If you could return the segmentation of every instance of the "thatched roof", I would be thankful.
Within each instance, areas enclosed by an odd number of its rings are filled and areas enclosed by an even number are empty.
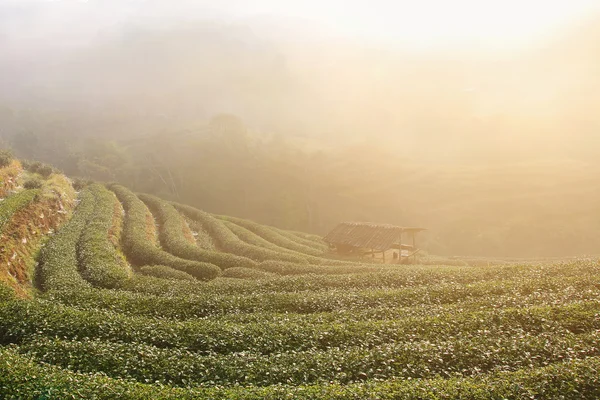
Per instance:
[[[337,245],[344,245],[359,248],[372,249],[380,251],[384,251],[390,249],[395,244],[400,243],[400,235],[405,232],[411,232],[415,233],[425,230],[424,228],[401,227],[387,224],[379,224],[359,222],[342,222],[323,239],[327,243]]]

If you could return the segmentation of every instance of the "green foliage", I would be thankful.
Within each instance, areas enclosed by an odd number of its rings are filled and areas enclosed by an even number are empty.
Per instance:
[[[21,159],[20,161],[23,168],[24,169],[31,172],[34,162],[39,164],[39,162],[37,162],[25,159]]]
[[[262,225],[252,221],[226,216],[220,216],[221,219],[232,222],[253,232],[268,241],[280,247],[300,253],[316,256],[320,256],[327,250],[327,246],[324,243],[318,244],[316,242],[306,241],[298,237],[291,234],[285,234],[275,228]]]
[[[48,165],[42,165],[37,169],[37,173],[41,175],[42,177],[46,179],[50,177],[50,176],[54,171],[53,167],[52,167]]]
[[[559,307],[533,307],[523,310],[475,312],[460,316],[449,314],[443,318],[432,316],[385,322],[386,330],[370,321],[359,323],[353,322],[350,314],[346,324],[314,323],[276,322],[238,325],[223,323],[157,321],[149,325],[149,319],[119,317],[111,313],[98,313],[69,310],[42,304],[28,306],[20,301],[0,306],[0,337],[3,342],[19,342],[25,350],[51,363],[61,365],[76,365],[78,369],[91,372],[99,370],[111,375],[174,384],[191,383],[211,386],[217,383],[228,385],[238,382],[263,385],[284,382],[297,384],[333,380],[344,382],[390,376],[421,378],[475,375],[484,371],[509,370],[522,366],[539,367],[548,362],[597,356],[600,340],[595,332],[600,326],[593,316],[600,311],[596,302]],[[80,342],[79,337],[93,337],[97,339]],[[519,344],[518,348],[512,347],[516,339]],[[567,330],[578,334],[565,334]]]
[[[324,246],[322,245],[328,246],[323,242],[323,238],[321,236],[313,234],[303,232],[286,230],[275,228],[281,234],[288,237],[293,238],[293,237],[300,238],[302,242],[309,246],[311,242],[316,244],[318,246]]]
[[[318,266],[312,265],[299,265],[294,263],[274,261],[265,261],[260,264],[258,268],[263,271],[271,273],[275,273],[279,275],[293,275],[316,274],[331,271],[333,271],[329,268],[325,269]]]
[[[195,261],[185,260],[168,253],[156,247],[146,239],[146,219],[149,214],[149,210],[137,196],[127,189],[118,185],[111,185],[110,189],[114,191],[117,196],[122,203],[126,213],[122,240],[125,254],[133,264],[141,266],[146,265],[165,265],[187,273],[198,279],[205,280],[215,279],[220,273],[220,269],[214,265],[208,263]]]
[[[94,181],[86,179],[82,178],[74,178],[73,181],[73,187],[76,191],[80,191],[86,187],[94,183],[92,182]]]
[[[482,295],[464,303],[473,292],[465,292],[453,298],[450,292],[433,297],[428,308],[417,308],[418,297],[422,292],[395,293],[382,302],[364,292],[361,298],[352,292],[339,302],[334,293],[315,294],[303,304],[303,294],[273,295],[222,296],[217,303],[211,303],[211,294],[177,298],[134,295],[109,291],[83,290],[61,293],[52,292],[46,298],[53,301],[69,301],[77,306],[78,310],[48,302],[32,303],[17,302],[0,307],[0,337],[9,342],[19,342],[34,334],[67,338],[90,337],[128,342],[135,341],[163,348],[182,347],[196,351],[227,353],[251,350],[255,353],[269,354],[297,350],[326,349],[348,345],[370,347],[404,341],[407,337],[412,341],[428,341],[478,335],[485,331],[495,332],[498,337],[515,337],[528,332],[532,334],[553,333],[560,336],[570,332],[578,334],[598,329],[600,322],[594,315],[600,311],[596,298],[589,291],[593,284],[581,288],[589,293],[573,294],[568,283],[544,299],[536,299],[536,295],[523,296],[523,288],[489,299]],[[186,319],[190,321],[151,320],[155,317]],[[196,317],[218,316],[220,317],[200,320]]]
[[[21,351],[40,361],[85,372],[102,371],[113,378],[128,378],[142,382],[146,380],[169,385],[212,386],[231,385],[237,382],[246,385],[268,386],[282,383],[297,385],[334,381],[345,384],[370,379],[451,377],[456,376],[470,376],[499,371],[512,371],[524,367],[534,368],[557,362],[600,356],[600,337],[595,334],[582,334],[570,336],[549,334],[540,335],[525,333],[519,335],[519,349],[513,349],[514,337],[499,336],[495,330],[456,338],[427,341],[409,341],[372,347],[350,346],[341,349],[333,347],[325,351],[311,350],[260,356],[250,352],[230,355],[203,355],[180,349],[161,349],[143,344],[106,342],[98,340],[69,341],[34,337],[32,341],[20,344]]]
[[[15,296],[15,293],[13,289],[8,286],[4,283],[0,281],[0,302],[8,301],[10,300],[14,300]]]
[[[465,398],[480,400],[511,398],[517,400],[536,398],[573,400],[597,398],[600,394],[600,380],[599,376],[600,362],[597,358],[569,361],[533,370],[526,368],[513,372],[501,372],[469,378],[458,378],[445,379],[440,377],[424,380],[395,379],[375,381],[359,382],[349,385],[343,385],[337,382],[303,386],[280,385],[268,387],[249,387],[205,389],[197,388],[177,389],[163,386],[142,384],[122,379],[113,379],[100,374],[83,374],[47,365],[36,365],[32,358],[18,354],[17,348],[0,350],[0,385],[9,399],[61,399],[65,398],[86,399],[112,399],[116,398],[128,400],[163,399],[183,399],[274,400],[283,398],[306,399],[360,399],[365,398],[390,399],[442,399]]]
[[[244,220],[228,217],[218,217],[222,223],[236,236],[242,241],[251,246],[266,249],[270,255],[274,252],[279,254],[278,260],[284,264],[290,265],[296,263],[305,264],[308,262],[315,265],[342,266],[345,265],[357,265],[354,262],[328,259],[323,257],[319,257],[280,246],[273,242],[281,243],[281,238],[283,241],[292,242],[276,233],[274,228],[258,225],[261,229],[250,230],[248,227],[253,227],[254,222],[246,224]],[[295,269],[307,273],[313,272],[318,273],[319,269],[312,268],[308,266],[303,267],[298,265]],[[273,265],[275,257],[271,256],[269,261],[263,262]],[[314,254],[321,254],[322,250],[307,251]],[[299,244],[298,248],[307,248]],[[262,232],[260,235],[254,231]],[[243,224],[237,224],[240,220]]]
[[[23,185],[25,189],[41,189],[43,186],[43,181],[40,179],[36,177],[33,177],[25,182],[24,185]]]
[[[251,245],[270,250],[280,253],[290,254],[294,255],[298,257],[307,258],[307,255],[292,251],[279,246],[267,240],[251,231],[246,228],[229,221],[225,219],[221,219],[222,223],[233,233],[242,241]]]
[[[208,232],[219,247],[225,251],[241,256],[247,257],[256,261],[276,260],[296,263],[307,264],[308,262],[306,258],[299,255],[290,254],[283,252],[279,252],[246,243],[233,233],[223,222],[203,211],[184,205],[173,203],[176,209],[177,209],[189,218],[200,223],[203,228]]]
[[[159,235],[161,244],[167,251],[181,258],[214,264],[223,269],[236,267],[255,268],[257,263],[248,258],[203,249],[189,242],[185,237],[182,229],[185,222],[177,210],[170,204],[154,196],[143,194],[139,196],[141,200],[145,202],[157,218],[160,224],[160,231]]]
[[[22,162],[23,167],[28,171],[34,173],[41,175],[45,179],[49,178],[54,172],[54,168],[52,166],[42,163],[38,161],[28,161],[26,160]]]
[[[94,184],[86,188],[94,195],[94,209],[88,222],[85,226],[77,246],[77,255],[82,277],[93,285],[108,288],[116,288],[122,285],[129,277],[129,268],[126,262],[116,249],[109,239],[109,233],[112,227],[115,202],[117,201],[114,194],[99,184]]]
[[[316,262],[328,264],[326,265],[306,265],[287,262],[273,261],[265,261],[259,264],[258,269],[268,272],[275,273],[281,275],[293,275],[316,274],[320,274],[341,275],[354,272],[361,272],[378,271],[382,267],[361,265],[350,263],[330,261],[313,260]]]
[[[55,233],[41,250],[38,260],[38,269],[36,276],[38,286],[43,290],[81,289],[89,286],[89,283],[83,280],[78,270],[77,244],[88,222],[93,215],[95,198],[92,192],[86,189],[80,193],[79,198],[80,202],[76,209],[72,218],[60,228],[59,232]]]
[[[448,307],[469,302],[475,304],[498,307],[509,307],[513,305],[517,296],[522,297],[522,304],[532,305],[549,304],[553,301],[590,301],[595,297],[588,292],[594,288],[592,283],[576,285],[582,293],[569,294],[568,290],[573,287],[573,278],[549,278],[544,284],[546,293],[542,296],[530,291],[537,279],[527,279],[520,282],[509,281],[493,285],[486,282],[475,283],[466,288],[456,285],[399,288],[377,289],[376,280],[372,281],[373,288],[352,290],[352,281],[342,280],[338,286],[328,283],[319,286],[319,278],[310,283],[302,283],[307,277],[288,280],[270,279],[260,282],[231,286],[228,294],[219,294],[222,284],[203,287],[190,286],[179,291],[149,293],[152,287],[126,287],[136,293],[101,291],[89,291],[54,293],[52,299],[61,303],[87,309],[104,308],[134,315],[197,317],[224,315],[231,312],[255,313],[259,312],[298,313],[302,314],[352,311],[357,321],[364,315],[365,320],[377,315],[393,318],[409,315],[410,310],[398,310],[399,307],[435,306]],[[281,293],[266,289],[275,286],[279,283],[286,285]],[[486,302],[482,301],[487,296],[491,297]],[[390,309],[382,314],[382,309]],[[347,282],[347,289],[342,285]],[[489,295],[492,290],[495,296]],[[329,291],[323,290],[329,286]]]
[[[117,380],[111,379],[101,374],[81,374],[51,366],[36,365],[33,360],[18,354],[14,348],[0,349],[0,387],[2,391],[3,398],[14,400],[52,400],[75,399],[84,400],[88,399],[109,400],[117,399],[130,400],[163,399],[192,399],[193,396],[185,391],[140,384],[126,380]]]
[[[14,158],[12,151],[9,149],[0,149],[0,168],[4,168],[9,166],[12,162]]]
[[[10,345],[0,351],[0,387],[16,395],[52,390],[60,399],[71,393],[92,398],[106,392],[153,398],[316,398],[405,398],[431,398],[432,393],[444,397],[489,398],[490,390],[502,398],[529,398],[533,393],[548,398],[572,398],[597,394],[600,353],[600,306],[597,288],[600,266],[596,260],[552,265],[507,265],[487,267],[395,266],[349,274],[350,266],[337,267],[348,272],[341,275],[263,276],[248,280],[222,278],[207,282],[162,279],[140,275],[126,281],[119,291],[91,287],[49,292],[32,301],[9,300],[0,303],[0,345]],[[253,273],[257,270],[229,269],[226,274]],[[23,380],[18,373],[26,371],[32,377]],[[95,191],[92,186],[81,194]]]
[[[193,221],[188,218],[184,218],[190,229],[196,241],[197,246],[203,249],[212,251],[216,250],[214,243],[212,239],[208,233],[204,230],[200,224],[195,221]]]
[[[196,279],[194,277],[182,271],[176,270],[170,267],[158,265],[159,266],[144,266],[140,268],[140,273],[144,275],[151,276],[159,278],[166,279],[189,281],[193,281]]]
[[[34,201],[39,193],[39,190],[24,190],[8,197],[0,201],[0,234],[3,228],[11,219],[14,214]]]
[[[223,220],[222,223],[241,240],[245,243],[279,253],[281,258],[286,256],[290,261],[265,261],[261,264],[271,265],[280,264],[291,266],[291,270],[300,271],[305,271],[295,273],[318,273],[326,270],[306,265],[306,261],[314,265],[341,266],[356,266],[356,263],[349,261],[344,261],[328,259],[314,256],[281,247],[265,239],[257,234],[242,226],[236,224],[227,220]],[[335,274],[334,268],[330,271]],[[293,264],[301,264],[294,267]]]
[[[252,279],[250,280],[269,278],[276,275],[266,272],[255,269],[245,268],[237,268],[231,268],[224,271],[223,277],[231,278],[244,279]]]
[[[344,275],[323,274],[276,276],[268,280],[248,281],[215,280],[208,283],[181,283],[173,285],[169,282],[137,275],[130,280],[124,290],[155,295],[184,296],[201,292],[211,296],[216,296],[225,294],[238,295],[246,294],[327,291],[342,289],[349,290],[388,289],[418,286],[427,287],[439,285],[457,284],[466,285],[488,280],[504,281],[509,277],[516,274],[524,280],[535,274],[536,278],[549,276],[547,269],[542,274],[538,269],[530,268],[526,274],[521,267],[493,266],[486,268],[468,268],[448,266],[404,266],[400,269],[396,266],[380,267],[376,268],[370,267],[347,269]],[[564,270],[549,269],[554,276],[566,276]],[[587,270],[580,269],[576,270],[585,276],[590,274],[588,265]],[[575,270],[571,266],[570,271]]]
[[[355,312],[360,306],[372,308],[402,306],[451,304],[464,298],[477,299],[487,296],[498,307],[515,304],[515,296],[520,296],[526,304],[540,304],[536,299],[560,302],[566,297],[553,297],[557,289],[571,287],[581,277],[586,283],[579,282],[575,299],[589,299],[590,294],[584,292],[592,287],[595,278],[600,272],[600,265],[588,262],[568,263],[564,266],[498,266],[474,268],[433,266],[397,267],[381,268],[377,270],[370,268],[360,273],[352,273],[348,270],[345,275],[305,275],[276,277],[268,280],[235,282],[218,280],[205,284],[180,282],[176,285],[154,278],[135,276],[123,289],[134,293],[133,300],[143,301],[139,294],[152,294],[146,301],[160,303],[156,296],[181,297],[190,299],[182,302],[183,306],[178,306],[180,299],[160,306],[164,313],[176,312],[192,303],[205,315],[208,304],[212,313],[220,314],[236,308],[241,311],[276,310],[290,310],[290,303],[299,303],[304,311],[311,302],[310,308],[318,311],[337,310],[355,304],[352,308]],[[122,292],[100,291],[54,299],[81,307],[102,307],[106,303],[113,309],[128,313],[138,309],[135,303],[128,300],[130,296]],[[284,293],[298,293],[294,296],[277,296]],[[193,314],[194,306],[186,312]],[[538,294],[543,288],[544,296]],[[341,292],[348,292],[345,296]]]

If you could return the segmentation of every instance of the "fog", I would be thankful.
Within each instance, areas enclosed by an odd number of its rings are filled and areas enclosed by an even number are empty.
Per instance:
[[[583,2],[568,13],[551,2],[533,7],[522,4],[525,17],[506,27],[492,19],[460,29],[438,17],[409,31],[401,27],[427,8],[412,9],[412,14],[378,20],[365,14],[366,3],[314,2],[286,7],[281,2],[209,1],[100,1],[0,1],[0,138],[24,157],[52,162],[70,173],[98,179],[120,180],[138,189],[180,199],[214,212],[229,213],[284,227],[324,233],[339,220],[367,220],[429,227],[429,251],[438,253],[507,256],[571,255],[597,252],[595,237],[600,233],[598,173],[600,169],[600,12],[593,2]],[[201,143],[197,155],[215,147],[213,116],[224,114],[235,116],[248,157],[250,169],[240,173],[241,149],[230,150],[231,161],[212,160],[210,156],[180,166],[184,143]],[[160,158],[160,167],[180,172],[172,183],[138,177],[141,154]],[[110,143],[124,159],[117,169],[90,149]],[[147,145],[162,140],[172,141],[173,151],[163,158],[164,147]],[[202,175],[201,168],[221,167],[221,179]],[[249,171],[254,171],[256,183],[247,184]],[[99,174],[103,167],[112,170],[108,176]]]

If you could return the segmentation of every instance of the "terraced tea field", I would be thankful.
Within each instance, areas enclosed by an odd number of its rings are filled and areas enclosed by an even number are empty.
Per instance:
[[[213,215],[195,208],[136,193],[118,185],[88,184],[76,194],[69,180],[56,173],[38,189],[13,188],[0,205],[1,260],[0,301],[0,399],[528,399],[600,399],[600,262],[590,259],[565,262],[509,263],[486,265],[384,265],[353,262],[331,258],[323,241],[312,235],[286,231],[235,218]],[[23,215],[37,216],[27,229],[20,229]],[[22,170],[17,180],[24,180],[28,172]],[[49,214],[39,218],[40,206]],[[51,224],[35,225],[51,218]]]

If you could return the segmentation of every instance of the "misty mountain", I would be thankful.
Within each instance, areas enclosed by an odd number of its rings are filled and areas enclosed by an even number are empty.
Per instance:
[[[256,131],[317,139],[325,147],[374,141],[391,148],[402,158],[417,155],[420,159],[478,161],[493,158],[518,160],[561,156],[589,158],[600,145],[597,139],[600,120],[593,110],[600,99],[600,82],[597,58],[600,33],[594,17],[585,25],[564,31],[532,48],[504,52],[466,51],[426,52],[404,51],[351,40],[323,36],[319,42],[309,31],[314,27],[290,24],[289,30],[266,17],[235,21],[173,19],[156,23],[157,8],[150,8],[132,23],[127,1],[111,19],[95,1],[87,5],[60,2],[52,12],[29,12],[25,5],[4,16],[3,38],[5,43],[11,43],[12,55],[2,57],[0,95],[13,108],[29,108],[54,111],[66,118],[85,119],[76,129],[101,133],[100,125],[132,135],[188,129],[222,112],[238,115]],[[32,29],[31,35],[22,35],[14,20],[32,28],[43,21],[53,42],[40,46],[42,28]],[[75,18],[78,35],[65,39],[60,28],[61,22]],[[578,145],[584,139],[588,146]]]

